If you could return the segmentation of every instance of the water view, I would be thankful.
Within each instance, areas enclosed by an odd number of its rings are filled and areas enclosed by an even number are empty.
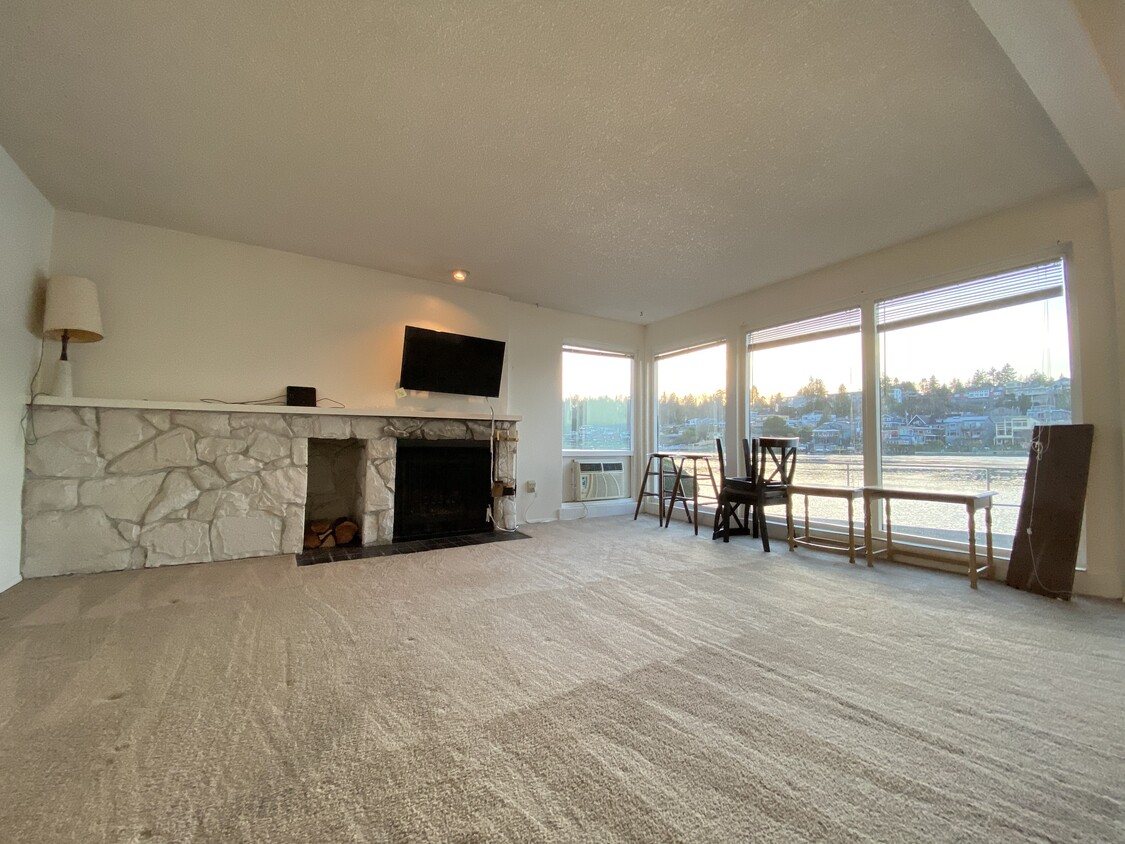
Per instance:
[[[993,523],[994,543],[997,548],[1010,548],[1015,531],[1028,456],[988,456],[943,454],[930,456],[884,457],[882,485],[889,487],[961,492],[993,490],[999,494],[993,499]],[[896,531],[939,537],[958,536],[964,539],[967,522],[964,510],[956,506],[895,500],[892,504],[892,516]],[[861,457],[848,455],[798,455],[795,483],[841,486],[863,486],[863,470]],[[846,506],[841,502],[810,498],[810,517],[841,522],[846,521]],[[799,515],[804,509],[799,500],[794,509]],[[983,530],[983,515],[978,515],[979,528]],[[863,514],[856,513],[857,523]]]
[[[990,456],[944,454],[930,456],[884,457],[883,486],[957,492],[993,490],[998,493],[993,504],[994,546],[998,549],[1010,549],[1015,531],[1028,456]],[[965,541],[967,520],[964,510],[958,506],[894,500],[891,507],[895,532]],[[864,485],[861,455],[820,455],[803,453],[798,455],[794,481],[798,484],[855,487]],[[810,520],[843,526],[847,518],[846,503],[834,499],[809,498]],[[700,496],[714,498],[709,479],[702,477],[700,483]],[[799,525],[803,515],[803,498],[794,502],[794,513]],[[983,542],[984,516],[978,513],[978,541]],[[855,513],[857,531],[862,528],[862,506]]]

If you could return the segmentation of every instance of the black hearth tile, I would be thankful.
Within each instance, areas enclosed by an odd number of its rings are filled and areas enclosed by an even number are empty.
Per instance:
[[[434,550],[440,550],[474,546],[489,543],[533,538],[519,531],[512,532],[494,531],[492,532],[412,540],[385,545],[369,546],[352,546],[330,549],[316,549],[296,555],[297,565],[301,566],[348,560],[373,559]]]

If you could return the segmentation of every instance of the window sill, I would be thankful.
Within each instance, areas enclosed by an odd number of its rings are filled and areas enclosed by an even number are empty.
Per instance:
[[[576,458],[583,457],[631,457],[634,453],[630,450],[587,450],[565,449],[561,452],[563,457],[572,457]]]

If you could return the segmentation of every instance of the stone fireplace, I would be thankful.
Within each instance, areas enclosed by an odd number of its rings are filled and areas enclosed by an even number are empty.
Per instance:
[[[25,577],[134,568],[301,552],[309,489],[309,441],[355,441],[355,514],[365,545],[388,543],[396,537],[396,459],[400,442],[443,441],[475,442],[487,457],[491,427],[488,417],[398,416],[382,413],[277,407],[248,409],[239,406],[47,399],[33,407],[34,441],[27,445],[23,504],[24,534],[22,570]],[[503,438],[495,442],[497,476],[514,484],[516,417],[500,417],[494,425]]]

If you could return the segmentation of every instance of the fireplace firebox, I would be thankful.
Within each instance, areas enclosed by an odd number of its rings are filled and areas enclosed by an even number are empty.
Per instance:
[[[395,479],[395,514],[393,536],[395,542],[417,539],[491,532],[493,527],[486,514],[492,503],[490,478],[491,455],[488,441],[470,440],[422,440],[400,439],[397,444]]]

